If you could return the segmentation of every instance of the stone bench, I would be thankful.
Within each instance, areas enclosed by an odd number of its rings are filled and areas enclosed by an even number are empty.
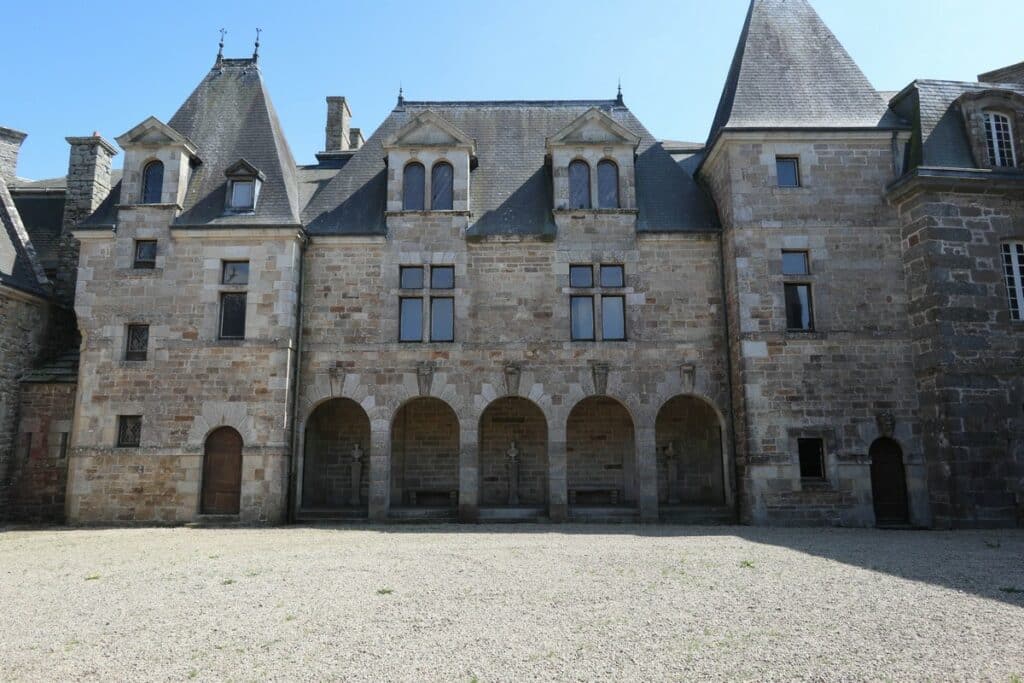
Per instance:
[[[595,505],[617,505],[619,502],[619,490],[615,488],[583,487],[570,489],[568,492],[570,506],[579,504],[584,505],[588,504]]]
[[[458,503],[458,490],[418,489],[416,490],[410,490],[408,494],[409,504],[413,506],[420,505],[425,506],[448,507],[457,507]]]

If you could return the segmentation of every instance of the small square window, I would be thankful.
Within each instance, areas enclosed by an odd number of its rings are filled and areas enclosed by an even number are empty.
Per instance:
[[[249,277],[249,261],[223,261],[222,280],[222,284],[227,285],[247,285]]]
[[[247,295],[243,292],[223,292],[221,298],[220,339],[244,339],[245,335],[246,309],[247,305]]]
[[[137,415],[119,415],[118,420],[117,447],[139,447],[141,440],[141,416]]]
[[[624,275],[623,266],[619,265],[602,265],[600,268],[600,279],[601,287],[614,288],[620,288],[624,286]]]
[[[809,263],[807,251],[782,251],[782,271],[783,275],[805,275],[809,274]]]
[[[143,324],[131,324],[127,326],[126,335],[126,344],[125,359],[131,361],[143,361],[147,359],[149,329],[149,325]]]
[[[156,255],[157,251],[157,240],[136,240],[134,252],[133,268],[140,269],[151,269],[155,268]]]
[[[625,323],[624,296],[601,296],[602,326],[602,340],[609,341],[622,341],[626,340]]]
[[[400,266],[400,288],[405,289],[422,289],[424,285],[424,268],[419,266]]]
[[[423,299],[418,297],[400,299],[400,319],[399,342],[420,342],[423,338]]]
[[[798,444],[800,475],[802,479],[825,479],[824,454],[823,440],[819,438],[798,438]]]
[[[777,157],[776,160],[778,186],[792,188],[800,186],[799,160],[795,157]]]
[[[571,339],[575,341],[594,341],[594,309],[592,296],[571,296],[570,301],[570,311]]]
[[[454,299],[450,297],[431,297],[431,314],[430,337],[431,342],[454,342]]]
[[[431,266],[431,289],[454,289],[454,266]]]
[[[230,208],[234,210],[250,210],[254,208],[255,190],[255,182],[251,180],[233,180],[231,184]]]
[[[813,331],[813,316],[811,292],[811,287],[807,284],[800,284],[786,283],[784,287],[786,320],[787,329],[799,331]]]
[[[577,288],[589,288],[593,287],[593,269],[591,265],[572,265],[570,268],[570,287]]]

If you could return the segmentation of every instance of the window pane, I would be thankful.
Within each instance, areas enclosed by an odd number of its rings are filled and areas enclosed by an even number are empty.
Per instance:
[[[431,341],[438,342],[444,342],[453,341],[454,337],[454,298],[440,298],[436,297],[431,299]]]
[[[1002,243],[1001,251],[1004,273],[1004,279],[1007,291],[1010,316],[1011,320],[1018,321],[1024,320],[1024,242]]]
[[[253,205],[253,197],[254,183],[251,181],[232,181],[232,191],[231,206],[234,208],[251,208]]]
[[[149,325],[137,324],[139,325],[128,325],[126,337],[126,360],[146,360],[148,348],[148,339]]]
[[[141,441],[141,416],[125,416],[123,415],[118,417],[118,429],[117,446],[126,447],[138,446]]]
[[[776,162],[777,166],[778,186],[783,187],[798,187],[800,184],[799,179],[798,160],[793,158],[777,158]]]
[[[405,289],[422,289],[424,284],[423,271],[423,267],[413,266],[400,267],[400,288]]]
[[[798,440],[800,474],[801,478],[824,479],[825,475],[823,457],[823,443],[821,439],[815,438],[802,438]]]
[[[570,163],[569,168],[569,179],[570,209],[587,209],[591,208],[590,184],[590,169],[588,164],[583,161],[577,160]]]
[[[135,255],[133,267],[138,268],[151,268],[155,267],[155,263],[157,244],[156,240],[138,240],[135,244]]]
[[[593,287],[593,269],[589,264],[584,266],[570,266],[570,287],[579,288],[588,288]]]
[[[988,146],[990,164],[995,167],[1008,167],[1015,166],[1015,157],[1012,138],[1012,130],[1010,120],[1007,116],[992,112],[985,112],[986,141]]]
[[[246,305],[246,293],[223,293],[221,300],[221,328],[220,337],[226,339],[242,339],[245,335]]]
[[[624,300],[624,297],[618,296],[605,296],[601,298],[602,308],[602,340],[625,340]]]
[[[422,341],[423,308],[423,300],[420,298],[402,298],[400,301],[400,341]]]
[[[600,281],[602,287],[620,288],[624,286],[624,275],[623,266],[619,265],[602,265],[600,268]]]
[[[245,261],[239,261],[235,262],[223,262],[222,284],[229,285],[247,285],[249,276],[249,262]]]
[[[149,204],[160,203],[161,197],[164,165],[158,161],[153,161],[145,166],[143,173],[142,203]]]
[[[403,191],[403,210],[416,210],[420,211],[424,210],[425,176],[425,171],[423,165],[418,163],[410,163],[404,168]]]
[[[598,177],[599,208],[619,208],[618,179],[618,169],[615,163],[606,160],[600,162],[597,167]]]
[[[809,273],[807,253],[802,251],[782,252],[782,254],[782,273],[785,275],[805,275]]]
[[[810,285],[802,284],[785,284],[785,301],[787,328],[793,330],[801,330],[808,331],[813,328]]]
[[[594,340],[594,323],[593,298],[589,296],[574,296],[570,297],[571,309],[571,338],[574,340]]]
[[[434,165],[432,169],[432,187],[431,210],[451,210],[453,207],[453,168],[449,163],[442,162]]]
[[[431,289],[450,289],[454,288],[454,266],[431,266]]]

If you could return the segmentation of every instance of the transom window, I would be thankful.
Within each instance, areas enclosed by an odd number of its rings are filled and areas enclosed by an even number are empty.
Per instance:
[[[986,140],[990,164],[994,167],[1016,167],[1016,161],[1012,135],[1012,125],[1009,117],[1000,113],[988,111],[984,113]]]
[[[143,170],[142,187],[142,196],[141,200],[143,204],[157,204],[161,202],[161,198],[164,172],[164,165],[158,159],[147,163]]]
[[[126,331],[126,340],[125,359],[129,361],[142,361],[147,360],[149,331],[149,325],[145,324],[128,324]]]
[[[249,278],[249,261],[224,261],[222,268],[222,284],[227,285],[247,285]]]
[[[782,271],[784,275],[809,275],[808,255],[806,251],[782,251]]]
[[[1010,318],[1014,321],[1024,321],[1024,242],[1008,242],[1001,245],[1001,253],[1009,304]]]
[[[598,207],[604,209],[613,209],[620,208],[618,180],[618,167],[613,161],[607,160],[601,160],[597,166],[598,192]]]
[[[420,162],[410,162],[403,169],[403,210],[412,211],[421,211],[425,209],[425,168]]]
[[[590,167],[585,161],[577,159],[571,162],[568,167],[569,181],[569,209],[591,209]]]
[[[427,280],[425,273],[427,266],[400,266],[399,327],[399,342],[422,342],[424,338],[424,305],[429,301],[429,342],[454,342],[454,296],[442,292],[455,290],[455,269],[453,265],[437,265],[429,267],[429,296],[423,296]]]
[[[135,240],[134,247],[133,268],[138,269],[151,269],[155,268],[157,248],[157,240]]]
[[[224,339],[245,339],[245,333],[247,306],[247,291],[230,290],[221,292],[220,303],[219,338]],[[222,273],[221,284],[233,287],[239,287],[249,285],[249,261],[223,261],[222,266]]]
[[[777,183],[779,187],[791,188],[800,187],[799,159],[796,157],[785,157],[781,156],[776,158]]]
[[[595,303],[599,306],[600,318],[601,341],[622,341],[626,340],[625,307],[625,293],[615,291],[624,288],[624,270],[621,264],[603,264],[599,266],[599,285],[595,288],[594,265],[570,265],[570,287],[574,290],[570,295],[570,331],[572,341],[594,341],[597,325],[595,319]]]

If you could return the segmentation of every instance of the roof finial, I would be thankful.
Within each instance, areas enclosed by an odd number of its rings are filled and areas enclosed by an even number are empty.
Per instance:
[[[401,107],[404,106],[404,94],[402,86],[400,82],[400,85],[397,102],[397,107]]]
[[[221,63],[223,58],[224,38],[227,32],[225,28],[221,28],[219,31],[220,35],[219,47],[216,59],[216,64],[219,66]]]
[[[256,29],[256,34],[255,47],[253,55],[253,59],[255,62],[258,58],[258,53],[260,45],[260,36],[262,29],[258,27]]]
[[[623,106],[624,104],[621,81],[621,75],[618,80],[618,84],[616,102],[617,106]]]

